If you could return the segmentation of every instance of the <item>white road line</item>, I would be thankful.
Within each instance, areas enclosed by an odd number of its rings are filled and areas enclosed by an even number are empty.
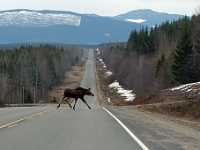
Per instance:
[[[9,128],[9,127],[19,123],[25,120],[25,118],[20,118],[22,119],[19,119],[15,121],[5,124],[1,126],[0,125],[0,129],[5,128]]]
[[[19,124],[14,124],[8,127],[6,128],[12,128],[17,126]]]
[[[131,130],[126,127],[118,118],[107,109],[104,107],[103,106],[103,110],[107,112],[113,119],[117,121],[117,123],[119,123],[124,130],[129,134],[134,141],[136,141],[143,150],[150,150],[142,141],[131,132]]]
[[[0,129],[13,127],[22,122],[28,119],[34,118],[34,117],[42,115],[42,114],[47,112],[48,111],[44,110],[42,111],[41,111],[26,117],[24,117],[20,119],[10,122],[0,126]]]

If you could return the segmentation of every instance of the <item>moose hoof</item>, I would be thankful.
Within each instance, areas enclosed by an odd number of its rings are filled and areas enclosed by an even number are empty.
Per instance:
[[[58,110],[60,107],[60,103],[57,107]]]

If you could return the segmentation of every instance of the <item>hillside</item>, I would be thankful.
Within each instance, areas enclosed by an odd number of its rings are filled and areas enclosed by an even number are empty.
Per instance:
[[[0,11],[0,34],[1,32],[0,40],[0,44],[19,43],[25,43],[29,42],[40,43],[57,43],[80,44],[94,44],[123,41],[124,42],[128,40],[129,33],[133,30],[139,30],[142,25],[135,22],[131,22],[124,20],[122,16],[126,17],[129,13],[126,15],[121,15],[117,17],[112,17],[106,16],[104,17],[93,14],[81,14],[72,12],[62,11],[54,11],[48,10],[38,11],[32,10],[21,9],[17,10]],[[140,10],[144,16],[149,18],[145,18],[141,16],[135,16],[137,17],[142,18],[151,22],[150,26],[158,24],[172,19],[178,19],[178,15],[161,14],[157,12],[153,13],[145,10]],[[165,16],[171,16],[169,17],[163,17]],[[149,25],[144,23],[143,25]],[[156,18],[156,20],[152,18]],[[133,18],[128,19],[134,19]]]
[[[126,21],[131,22],[138,23],[144,25],[144,26],[153,27],[153,26],[162,24],[163,22],[170,21],[170,22],[173,21],[177,20],[183,17],[182,15],[176,14],[171,14],[162,12],[158,12],[148,9],[139,9],[141,10],[137,10],[131,11],[127,13],[116,16],[114,17],[117,19]]]
[[[137,99],[134,103],[134,105],[138,105],[139,108],[153,112],[157,112],[174,116],[188,119],[198,121],[200,121],[200,82],[195,82],[197,83],[192,83],[183,85],[168,89],[162,90],[156,94],[147,96],[141,99]]]
[[[22,10],[13,10],[9,11],[0,11],[0,31],[1,35],[0,39],[0,43],[19,43],[34,42],[59,43],[82,44],[96,44],[104,42],[115,41],[126,41],[128,37],[129,32],[134,29],[139,29],[139,25],[123,21],[120,21],[110,17],[103,17],[95,15],[81,14],[69,12],[57,11],[44,11]]]

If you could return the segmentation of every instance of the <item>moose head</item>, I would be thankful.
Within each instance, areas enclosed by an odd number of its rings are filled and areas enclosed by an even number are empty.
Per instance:
[[[74,90],[81,91],[84,95],[93,96],[95,95],[91,92],[91,88],[86,89],[88,88],[79,87],[81,86],[78,87]]]
[[[91,92],[91,88],[89,88],[85,90],[85,94],[90,96],[94,96],[95,95]]]

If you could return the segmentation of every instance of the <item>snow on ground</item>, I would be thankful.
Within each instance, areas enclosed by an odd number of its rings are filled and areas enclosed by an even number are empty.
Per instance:
[[[114,82],[109,85],[109,88],[114,89],[116,90],[118,94],[119,94],[123,97],[125,97],[125,100],[128,101],[132,101],[136,98],[136,94],[134,94],[132,90],[127,90],[122,87],[119,83],[119,82],[116,81]]]
[[[178,86],[170,89],[172,91],[177,91],[188,92],[194,91],[198,90],[193,87],[196,86],[200,86],[200,82],[195,82],[197,83],[192,83]]]
[[[146,20],[142,19],[126,19],[126,21],[131,22],[137,23],[140,24],[146,22]]]
[[[111,102],[110,98],[107,98],[108,103],[112,103]]]
[[[106,71],[106,73],[104,73],[108,76],[111,76],[113,73],[110,71]]]
[[[81,20],[81,16],[76,15],[72,14],[61,13],[57,14],[51,13],[43,13],[35,11],[31,11],[23,10],[21,11],[4,12],[0,12],[0,25],[3,26],[13,25],[28,26],[33,26],[37,25],[41,26],[58,25],[65,25],[80,26]]]
[[[118,94],[119,94],[123,97],[125,97],[125,100],[128,101],[132,101],[136,98],[136,94],[134,94],[132,90],[127,90],[122,87],[119,83],[119,82],[116,81],[109,85],[109,88],[114,89],[116,90]],[[98,57],[98,60],[101,64],[106,72],[105,73],[106,76],[111,76],[113,73],[107,69],[107,67],[103,60],[104,59],[102,59]],[[108,103],[110,100],[111,99],[108,99]],[[99,51],[98,49],[97,52]]]
[[[97,55],[100,55],[101,54],[99,48],[96,49]]]
[[[105,65],[103,65],[103,68],[106,69],[108,67]]]
[[[99,58],[98,57],[99,62],[104,65],[105,63],[104,64],[103,59]]]
[[[102,66],[106,71],[106,73],[105,73],[107,76],[111,76],[112,74],[112,72],[108,70],[107,71],[107,67],[103,60],[104,59],[98,58],[99,62],[103,65]]]
[[[111,76],[113,73],[109,70],[108,70],[106,65],[102,59],[100,58],[99,57],[99,61],[102,65],[106,72],[105,73],[106,76]]]

